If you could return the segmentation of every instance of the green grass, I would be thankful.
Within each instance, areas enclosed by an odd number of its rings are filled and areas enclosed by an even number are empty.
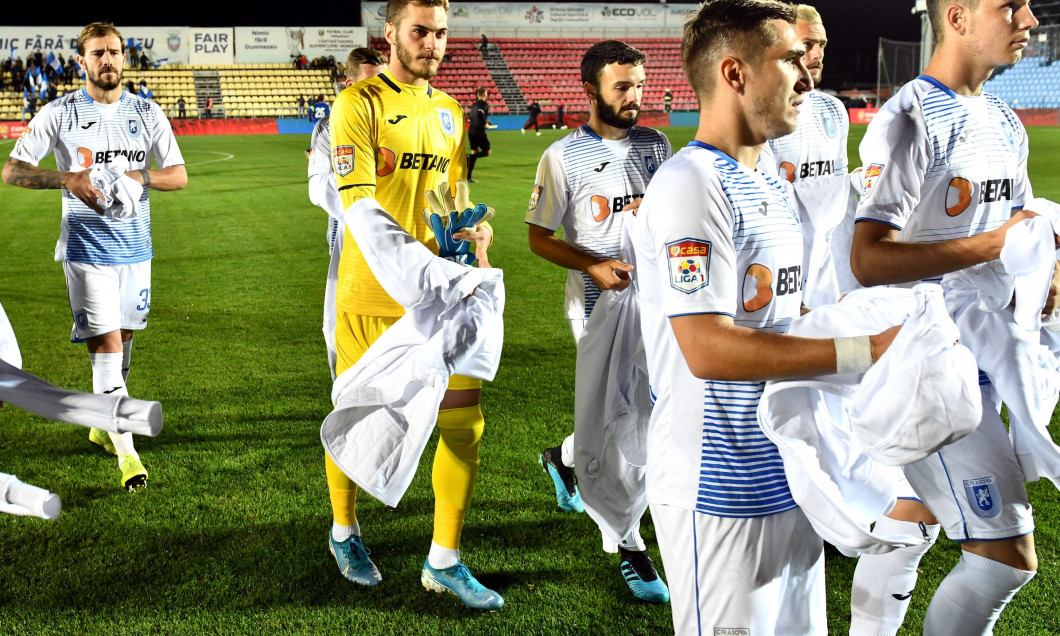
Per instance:
[[[338,633],[655,634],[670,631],[669,608],[633,603],[618,573],[616,558],[600,552],[598,532],[588,518],[557,512],[549,483],[536,464],[536,452],[561,440],[572,428],[574,350],[561,308],[564,272],[530,254],[522,221],[540,153],[561,133],[547,130],[542,137],[492,131],[494,155],[478,163],[473,197],[498,209],[491,263],[505,270],[507,298],[505,354],[497,377],[482,393],[487,423],[479,482],[465,531],[464,558],[485,584],[501,591],[508,605],[498,613],[480,614],[422,589],[417,578],[429,545],[432,510],[428,449],[419,474],[396,512],[362,496],[358,516],[385,583],[369,591],[340,578],[324,541],[331,519],[317,429],[330,409],[330,383],[320,325],[326,268],[325,215],[307,200],[303,136],[183,137],[179,141],[189,166],[190,186],[181,192],[153,194],[155,246],[153,305],[149,329],[137,336],[129,385],[131,395],[163,402],[166,422],[161,436],[136,442],[151,476],[149,491],[131,497],[119,489],[116,462],[89,445],[85,429],[45,421],[10,406],[0,409],[0,470],[60,494],[65,512],[56,522],[0,515],[0,634],[65,634]],[[59,225],[59,194],[0,186],[5,218],[0,242],[0,298],[18,334],[26,369],[64,387],[92,390],[85,346],[67,343],[70,320],[61,267],[51,259]],[[1060,497],[1051,484],[1031,484],[1042,572],[1017,598],[998,624],[997,634],[1060,634],[1053,592],[1058,584]],[[1060,129],[1032,129],[1031,173],[1039,196],[1060,198]],[[922,562],[920,583],[903,633],[919,633],[929,594],[957,559],[958,549],[943,540]],[[831,551],[828,560],[828,610],[831,631],[846,633],[852,561]],[[676,148],[691,139],[694,129],[667,129]],[[852,159],[863,129],[855,126],[851,138]],[[650,522],[644,528],[658,565]]]

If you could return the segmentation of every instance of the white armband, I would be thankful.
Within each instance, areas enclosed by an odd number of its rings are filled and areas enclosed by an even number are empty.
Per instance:
[[[855,373],[862,373],[868,370],[873,364],[870,340],[869,336],[860,336],[856,337],[842,337],[834,339],[836,354],[836,374]]]

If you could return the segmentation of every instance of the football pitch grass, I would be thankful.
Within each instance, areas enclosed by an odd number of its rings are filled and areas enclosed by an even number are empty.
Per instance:
[[[478,161],[471,197],[497,208],[491,263],[505,271],[507,298],[504,354],[496,380],[482,390],[486,425],[478,484],[464,533],[462,557],[483,583],[504,595],[507,605],[495,614],[467,610],[455,597],[427,592],[418,581],[430,541],[433,505],[429,468],[435,444],[428,446],[415,481],[395,512],[362,494],[358,513],[367,545],[385,580],[378,588],[364,589],[341,578],[325,543],[331,520],[318,427],[330,410],[330,382],[321,330],[322,303],[327,265],[324,212],[308,203],[304,135],[179,137],[191,180],[184,191],[152,194],[155,251],[150,328],[136,337],[128,388],[132,396],[163,402],[166,426],[156,439],[137,438],[137,446],[150,475],[148,491],[129,496],[120,488],[116,461],[88,442],[86,429],[47,421],[10,406],[0,409],[0,470],[61,495],[64,512],[56,522],[0,514],[0,634],[450,634],[659,634],[671,631],[670,607],[636,603],[619,574],[617,557],[601,552],[599,533],[587,516],[560,512],[536,457],[542,448],[557,444],[573,427],[574,348],[561,308],[565,272],[530,253],[523,219],[541,152],[566,131],[545,131],[541,137],[493,131],[494,156]],[[0,186],[4,216],[0,239],[0,299],[17,333],[26,369],[63,387],[91,391],[91,375],[84,346],[67,342],[71,322],[61,267],[51,259],[61,217],[59,193]],[[1056,594],[1060,569],[1060,495],[1045,481],[1028,485],[1036,515],[1040,574],[1017,597],[997,625],[997,634],[1060,634]],[[960,555],[957,547],[943,538],[925,558],[903,634],[919,634],[930,595]],[[1060,200],[1060,129],[1033,128],[1030,171],[1037,195]],[[850,583],[855,562],[829,549],[827,567],[830,632],[847,633]],[[676,149],[694,136],[694,128],[666,129]],[[654,530],[647,517],[642,531],[661,571]],[[851,134],[851,163],[864,128],[855,126]],[[13,143],[0,142],[5,161]]]

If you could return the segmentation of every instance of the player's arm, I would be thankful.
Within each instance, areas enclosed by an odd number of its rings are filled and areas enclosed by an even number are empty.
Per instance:
[[[155,114],[152,142],[152,155],[157,168],[151,169],[149,160],[143,169],[128,171],[126,175],[149,188],[160,191],[171,191],[183,189],[187,185],[188,177],[183,158],[173,133],[171,124],[157,104],[152,103],[151,108]]]
[[[633,271],[633,266],[616,259],[601,259],[584,252],[555,236],[555,230],[528,222],[529,244],[532,252],[548,261],[565,268],[581,271],[589,275],[600,289],[625,289],[631,282],[628,272]]]
[[[837,339],[814,339],[774,333],[736,326],[732,317],[720,314],[697,314],[671,317],[670,322],[680,349],[692,374],[697,378],[727,381],[754,381],[805,378],[837,373]],[[875,363],[892,342],[901,326],[896,326],[868,338],[871,362]]]
[[[158,191],[171,191],[183,189],[187,185],[188,179],[185,165],[175,165],[159,169],[144,169],[128,171],[124,174],[141,184]]]
[[[4,165],[2,175],[4,183],[30,189],[66,189],[74,196],[96,212],[102,214],[101,210],[96,202],[97,198],[104,198],[103,194],[94,188],[91,183],[88,170],[76,172],[52,170],[41,168],[31,163],[13,158],[9,158],[8,162]]]
[[[344,210],[360,199],[375,196],[377,180],[376,169],[376,159],[378,132],[377,113],[378,104],[372,101],[366,89],[345,91],[337,98],[330,117],[331,146],[330,155],[337,187]]]

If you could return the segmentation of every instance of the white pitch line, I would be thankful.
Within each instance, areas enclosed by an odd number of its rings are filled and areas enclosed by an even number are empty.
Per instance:
[[[221,158],[208,160],[207,161],[186,163],[185,166],[204,165],[224,161],[233,159],[234,155],[218,151],[202,151],[198,151],[218,155],[222,155]]]

